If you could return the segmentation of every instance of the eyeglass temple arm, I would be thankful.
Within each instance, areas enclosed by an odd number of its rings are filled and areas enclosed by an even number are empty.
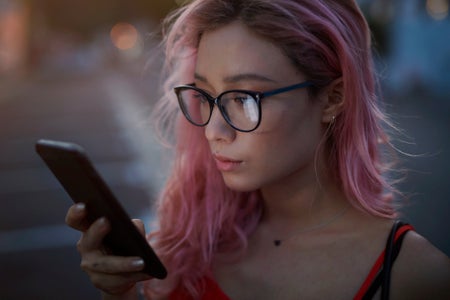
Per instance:
[[[313,85],[312,82],[306,81],[304,82],[286,87],[277,89],[270,91],[262,93],[261,95],[264,97],[272,96],[273,95],[282,93],[297,89],[308,87]]]

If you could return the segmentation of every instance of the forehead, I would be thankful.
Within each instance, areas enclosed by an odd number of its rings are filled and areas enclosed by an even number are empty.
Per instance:
[[[235,21],[218,29],[204,33],[200,40],[197,57],[196,69],[196,73],[206,77],[216,77],[224,78],[249,73],[259,74],[265,77],[285,77],[298,75],[299,73],[280,49],[272,43],[254,33],[246,26],[239,21]]]

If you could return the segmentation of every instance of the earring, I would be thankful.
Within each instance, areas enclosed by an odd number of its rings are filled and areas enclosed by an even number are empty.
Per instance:
[[[334,123],[336,119],[337,118],[333,115],[330,122],[330,125],[334,124]]]

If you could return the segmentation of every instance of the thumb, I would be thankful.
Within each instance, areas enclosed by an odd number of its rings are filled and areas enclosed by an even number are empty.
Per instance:
[[[132,221],[142,235],[145,236],[145,227],[143,221],[140,219],[132,219]]]

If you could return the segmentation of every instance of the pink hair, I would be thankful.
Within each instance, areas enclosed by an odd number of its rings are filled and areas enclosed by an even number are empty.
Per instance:
[[[376,84],[370,46],[370,33],[365,19],[354,1],[316,0],[196,0],[176,11],[168,20],[168,30],[165,34],[166,64],[167,78],[164,87],[165,94],[159,103],[156,114],[160,127],[175,137],[175,161],[158,205],[160,229],[151,235],[156,239],[156,247],[167,266],[171,277],[192,296],[201,295],[201,278],[210,273],[212,259],[223,253],[239,253],[245,249],[248,235],[257,227],[262,211],[259,193],[236,193],[226,187],[212,159],[203,129],[190,125],[180,113],[173,90],[175,85],[193,82],[197,46],[203,32],[225,25],[235,20],[240,20],[256,33],[280,47],[293,63],[315,85],[310,92],[315,94],[335,79],[342,78],[345,103],[345,108],[337,117],[330,131],[326,150],[329,155],[328,165],[345,194],[355,207],[374,216],[394,218],[396,214],[392,199],[393,188],[384,177],[389,165],[382,161],[380,147],[382,143],[389,145],[388,137],[383,130],[383,124],[390,125],[380,109],[376,95]]]

